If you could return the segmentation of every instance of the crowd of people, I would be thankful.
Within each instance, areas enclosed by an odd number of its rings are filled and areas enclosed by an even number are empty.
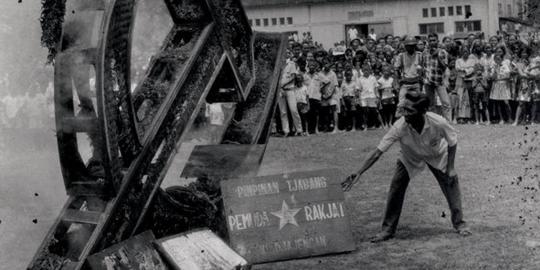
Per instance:
[[[52,82],[43,90],[38,83],[34,84],[32,89],[23,92],[23,93],[15,91],[7,91],[0,99],[0,128],[5,131],[23,129],[54,129],[54,115],[53,92],[53,87]]]
[[[375,39],[369,36],[365,39],[353,39],[348,45],[343,42],[335,43],[333,48],[325,50],[311,38],[290,39],[287,59],[282,71],[280,82],[280,96],[278,106],[276,133],[280,136],[295,136],[313,134],[320,132],[331,132],[387,128],[400,116],[399,104],[407,92],[424,92],[430,99],[430,111],[436,112],[455,124],[536,124],[540,122],[540,43],[534,40],[523,42],[517,34],[502,34],[487,38],[481,33],[472,33],[462,40],[430,33],[427,38],[389,35]]]

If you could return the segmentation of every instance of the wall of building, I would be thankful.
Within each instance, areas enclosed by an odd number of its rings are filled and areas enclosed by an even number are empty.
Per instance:
[[[377,0],[366,0],[362,2],[354,1],[335,3],[320,3],[309,5],[304,4],[291,6],[268,6],[246,7],[246,11],[250,20],[261,19],[261,26],[257,26],[253,23],[254,30],[263,31],[296,31],[300,34],[310,30],[315,40],[322,42],[325,47],[331,47],[337,41],[345,40],[345,25],[356,24],[390,23],[394,35],[419,35],[420,29],[419,24],[436,23],[444,23],[444,34],[449,35],[456,33],[455,22],[481,20],[481,31],[489,35],[495,34],[498,29],[498,5],[496,0],[476,0],[472,1],[460,0]],[[292,24],[280,25],[278,20],[278,25],[262,25],[262,18],[282,18],[292,17]],[[465,19],[465,5],[470,5],[472,14],[469,19]],[[454,16],[448,16],[448,6],[454,6]],[[456,6],[462,6],[462,16],[456,15]],[[435,17],[431,17],[431,8],[436,8],[437,13]],[[423,11],[427,7],[429,14],[428,18],[423,16]],[[445,11],[445,16],[439,16],[441,6]]]

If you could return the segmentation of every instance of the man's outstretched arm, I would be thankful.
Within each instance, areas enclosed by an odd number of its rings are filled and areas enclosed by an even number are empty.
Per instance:
[[[382,151],[377,148],[375,150],[371,152],[367,158],[363,163],[361,167],[357,173],[350,176],[345,180],[341,183],[342,187],[344,191],[349,191],[352,187],[353,185],[357,183],[360,178],[360,176],[372,166],[380,158],[383,153]]]

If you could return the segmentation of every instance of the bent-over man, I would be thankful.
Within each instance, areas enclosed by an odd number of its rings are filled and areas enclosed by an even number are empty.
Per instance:
[[[377,161],[383,153],[387,151],[394,142],[399,141],[401,147],[401,151],[389,191],[381,232],[371,239],[372,243],[388,240],[394,236],[402,209],[406,189],[411,179],[418,175],[427,165],[437,180],[449,205],[452,223],[457,233],[464,236],[472,234],[463,219],[460,190],[458,181],[458,177],[454,168],[454,163],[457,146],[457,134],[454,128],[443,117],[427,111],[430,104],[427,95],[420,93],[407,93],[401,107],[404,116],[397,120],[381,141],[377,148],[367,158],[358,172],[348,177],[341,185],[346,192],[360,179],[361,175]]]

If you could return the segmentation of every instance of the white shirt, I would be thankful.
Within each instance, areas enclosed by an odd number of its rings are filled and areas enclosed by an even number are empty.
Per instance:
[[[353,80],[352,79],[349,83],[345,80],[344,80],[341,87],[342,89],[342,96],[345,97],[354,97],[357,89],[358,89],[358,84]]]
[[[368,77],[363,76],[359,78],[358,83],[358,87],[360,90],[360,99],[377,98],[377,92],[376,94],[378,84],[377,79],[372,75]]]
[[[307,74],[304,74],[304,84],[305,84],[307,88],[307,92],[310,99],[321,100],[321,93],[320,91],[321,79],[318,74],[319,73],[314,73],[313,75],[309,73],[305,73]]]
[[[378,79],[379,88],[383,90],[381,99],[393,98],[394,97],[394,93],[392,92],[393,88],[393,83],[394,81],[392,77],[388,77],[388,79],[386,79],[382,76]]]
[[[377,148],[382,152],[386,152],[394,142],[399,141],[401,148],[399,159],[406,168],[411,179],[420,173],[425,167],[426,163],[442,172],[446,172],[448,159],[448,146],[453,146],[457,144],[457,132],[444,118],[428,111],[425,116],[425,123],[423,129],[420,134],[401,117],[393,125],[380,142]]]
[[[351,40],[356,39],[358,34],[358,30],[357,29],[353,27],[354,28],[350,28],[348,31],[349,39]]]
[[[280,83],[280,87],[284,88],[285,89],[290,89],[294,88],[294,82],[290,82],[295,78],[295,75],[299,73],[299,71],[297,65],[294,61],[290,60],[287,60],[282,72]]]
[[[303,103],[307,104],[308,102],[308,88],[304,85],[300,86],[302,87],[296,88],[295,92],[296,98],[297,103]]]

